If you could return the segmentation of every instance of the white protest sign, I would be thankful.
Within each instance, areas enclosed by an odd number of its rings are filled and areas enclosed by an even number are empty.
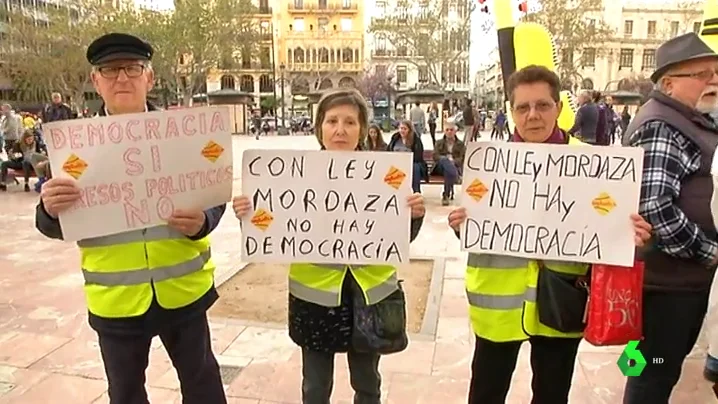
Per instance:
[[[412,157],[410,153],[302,151],[280,150],[246,150],[243,155],[242,180],[242,194],[250,198],[254,211],[242,220],[242,259],[252,262],[290,263],[295,262],[361,264],[401,264],[409,261],[410,210],[406,200],[411,194]]]
[[[75,178],[81,190],[81,198],[73,208],[61,214],[59,218],[65,239],[73,241],[112,234],[164,224],[175,209],[204,209],[228,202],[231,198],[233,175],[232,143],[229,122],[229,110],[225,107],[204,107],[53,122],[44,125],[52,172],[55,177]]]
[[[634,259],[634,230],[630,215],[638,212],[643,155],[643,148],[600,147],[496,142],[479,142],[468,145],[464,167],[462,189],[462,204],[467,210],[468,218],[461,230],[461,248],[470,252],[530,258],[632,266]]]

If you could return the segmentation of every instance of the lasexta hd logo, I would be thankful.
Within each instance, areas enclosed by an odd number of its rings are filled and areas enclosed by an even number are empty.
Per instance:
[[[642,353],[637,348],[639,341],[630,341],[625,348],[618,360],[617,364],[623,375],[629,377],[640,376],[644,369],[647,363]]]

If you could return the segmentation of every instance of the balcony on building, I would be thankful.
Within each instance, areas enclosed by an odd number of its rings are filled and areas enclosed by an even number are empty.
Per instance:
[[[267,5],[263,4],[257,8],[257,13],[255,14],[262,16],[269,16],[273,15],[273,8]]]
[[[315,71],[324,72],[359,72],[363,71],[363,56],[360,49],[347,47],[342,49],[338,48],[306,46],[297,46],[287,50],[287,70],[294,72],[311,72]]]
[[[359,12],[358,2],[363,0],[290,0],[288,6],[289,13],[296,14],[319,14],[326,13],[349,14],[355,14]]]
[[[288,31],[284,36],[289,41],[294,40],[305,41],[310,40],[323,41],[362,41],[364,37],[363,31],[347,31],[324,29],[323,28],[305,31]]]

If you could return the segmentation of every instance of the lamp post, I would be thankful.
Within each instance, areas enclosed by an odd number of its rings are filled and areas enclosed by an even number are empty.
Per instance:
[[[272,80],[273,96],[273,110],[275,126],[275,130],[279,130],[277,114],[276,102],[277,97],[276,88],[276,70],[275,49],[274,34],[273,23],[264,21],[260,24],[264,32],[268,31],[270,33],[271,43],[270,49],[271,57]],[[262,36],[265,35],[263,31]],[[261,106],[261,100],[260,102],[260,108]],[[260,84],[261,86],[261,79]]]
[[[284,125],[286,118],[285,112],[286,114],[285,105],[285,78],[284,74],[285,70],[285,66],[282,62],[282,64],[280,64],[281,86],[281,101],[282,121]]]

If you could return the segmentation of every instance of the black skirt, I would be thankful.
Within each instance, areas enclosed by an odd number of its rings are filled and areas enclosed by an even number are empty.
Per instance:
[[[350,349],[352,333],[353,319],[352,289],[349,284],[356,281],[348,270],[344,280],[341,293],[341,305],[337,307],[326,307],[297,298],[289,294],[288,311],[288,325],[290,338],[301,347],[316,351],[333,353],[346,352]]]

